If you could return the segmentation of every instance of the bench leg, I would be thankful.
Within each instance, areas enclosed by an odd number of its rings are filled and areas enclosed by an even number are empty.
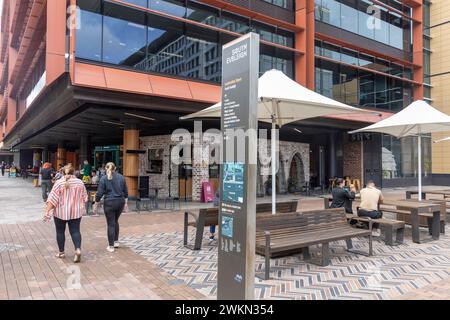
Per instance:
[[[329,249],[329,243],[323,243],[322,246],[322,252],[321,263],[322,267],[328,266],[330,264]]]
[[[347,250],[349,250],[353,249],[352,239],[346,239]]]
[[[369,236],[369,256],[372,256],[373,254],[373,239],[372,232]],[[371,230],[373,229],[371,228],[370,228]]]
[[[189,214],[185,213],[184,220],[184,230],[183,245],[186,246],[187,246],[188,234],[188,215]]]
[[[196,232],[194,248],[194,250],[200,250],[201,248],[203,237],[204,231],[204,227],[201,223],[200,225],[197,225]]]
[[[432,218],[427,218],[427,222],[428,226],[429,235],[432,235],[433,226],[432,222]]]
[[[396,242],[399,244],[403,244],[404,240],[404,227],[402,228],[400,228],[396,230]]]
[[[271,279],[270,278],[270,258],[271,254],[270,249],[270,233],[266,233],[265,236],[266,243],[265,252],[265,275],[264,279],[267,280]]]
[[[306,261],[311,259],[310,250],[309,252],[309,247],[305,247],[307,248],[302,248],[302,251],[303,259]]]
[[[445,234],[445,225],[446,225],[445,221],[441,221],[440,228],[440,233]]]
[[[393,246],[394,245],[393,242],[393,226],[387,226],[383,228],[385,232],[385,244],[389,246]]]
[[[435,212],[434,214],[433,212],[432,227],[432,238],[436,240],[437,239],[439,239],[440,235],[441,225],[440,212]]]

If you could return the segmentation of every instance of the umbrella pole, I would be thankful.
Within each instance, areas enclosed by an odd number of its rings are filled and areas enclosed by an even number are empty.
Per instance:
[[[422,157],[421,140],[421,135],[419,132],[418,139],[418,197],[419,201],[422,201],[422,162],[421,155]]]
[[[276,215],[276,162],[277,164],[276,155],[276,123],[274,117],[272,120],[271,145],[271,149],[272,169],[272,214]]]

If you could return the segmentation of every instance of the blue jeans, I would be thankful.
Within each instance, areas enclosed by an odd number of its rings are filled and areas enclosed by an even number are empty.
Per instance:
[[[216,227],[217,226],[214,225],[210,226],[210,232],[211,234],[215,234],[216,228]]]

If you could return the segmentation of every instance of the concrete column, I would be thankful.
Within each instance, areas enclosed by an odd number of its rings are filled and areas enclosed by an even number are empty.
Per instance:
[[[81,135],[80,138],[80,144],[79,159],[78,163],[82,165],[85,160],[88,160],[90,164],[92,164],[90,152],[90,137],[87,135]]]
[[[47,162],[51,162],[51,160],[49,156],[48,148],[46,146],[42,151],[42,160],[44,163]]]
[[[131,124],[126,126],[124,130],[123,157],[123,174],[125,178],[127,184],[130,197],[136,197],[138,194],[138,187],[139,165],[139,155],[127,153],[127,150],[139,150],[140,146],[139,137],[139,131],[136,125]]]
[[[332,178],[336,176],[337,175],[337,171],[336,164],[337,166],[336,151],[336,143],[335,134],[330,132],[329,137],[329,177]]]
[[[63,144],[58,144],[56,162],[56,168],[59,168],[61,164],[66,164],[66,150]]]
[[[42,150],[38,149],[34,149],[36,150],[33,150],[33,166],[40,166],[41,162],[44,162],[44,160],[42,156]]]

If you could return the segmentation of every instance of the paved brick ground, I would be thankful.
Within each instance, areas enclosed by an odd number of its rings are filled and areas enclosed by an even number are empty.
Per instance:
[[[112,254],[106,252],[105,222],[103,217],[84,218],[82,223],[83,247],[82,263],[77,265],[72,264],[73,246],[69,238],[66,245],[67,258],[62,260],[53,257],[57,251],[55,244],[53,225],[51,223],[35,222],[25,224],[7,225],[0,225],[0,266],[0,299],[202,299],[202,295],[161,270],[152,263],[137,255],[128,248],[121,248]],[[122,220],[124,235],[141,233],[146,220],[152,219],[152,224],[145,233],[167,228],[167,223],[159,224],[163,217],[125,215]],[[73,266],[79,267],[81,278],[81,289],[70,289],[72,281],[71,273]]]
[[[106,228],[103,216],[84,218],[82,223],[83,245],[83,262],[78,265],[81,276],[81,287],[77,289],[69,289],[74,270],[72,261],[73,247],[69,236],[67,240],[67,258],[63,260],[57,259],[53,256],[57,251],[53,224],[39,221],[43,206],[39,190],[34,188],[30,184],[19,179],[14,180],[0,177],[0,299],[208,299],[204,292],[186,284],[181,277],[172,276],[162,267],[157,265],[157,261],[146,260],[144,255],[137,254],[129,248],[121,248],[115,254],[106,253]],[[172,234],[174,237],[182,231],[183,216],[180,212],[166,213],[126,214],[121,219],[121,236],[125,239],[142,239],[150,235]],[[421,283],[419,289],[411,288],[406,294],[390,295],[391,299],[450,299],[450,278],[441,277],[437,280]],[[319,208],[322,204],[321,199],[301,200],[302,209]],[[391,190],[388,195],[393,198],[403,196],[405,190]],[[440,272],[449,271],[447,267],[437,264],[433,266]],[[192,207],[199,206],[193,203]]]

